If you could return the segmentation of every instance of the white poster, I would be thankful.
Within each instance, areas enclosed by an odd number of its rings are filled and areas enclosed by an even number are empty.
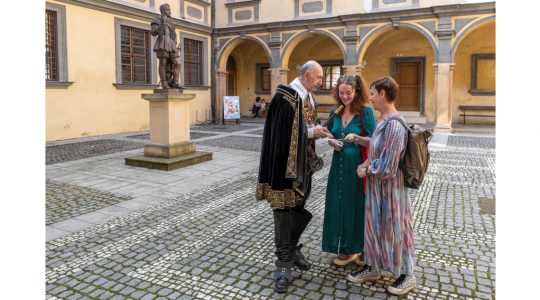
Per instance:
[[[224,96],[224,119],[240,119],[239,98],[239,96]]]

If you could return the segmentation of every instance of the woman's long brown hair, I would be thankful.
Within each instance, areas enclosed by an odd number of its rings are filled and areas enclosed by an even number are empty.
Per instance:
[[[358,75],[350,76],[344,75],[339,78],[335,87],[333,91],[333,97],[336,102],[336,110],[339,106],[344,105],[339,96],[339,86],[342,84],[347,84],[351,86],[355,92],[355,96],[351,104],[350,108],[350,112],[356,115],[360,114],[362,107],[368,103],[369,99],[369,92],[366,84],[362,77]],[[343,114],[344,110],[338,113],[341,117]]]

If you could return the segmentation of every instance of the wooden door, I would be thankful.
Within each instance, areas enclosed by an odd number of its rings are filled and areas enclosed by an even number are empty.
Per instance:
[[[236,71],[230,70],[227,71],[226,90],[226,96],[235,96],[237,95],[236,90]]]
[[[396,109],[399,111],[420,111],[421,78],[421,62],[415,62],[411,63],[396,63],[396,80],[398,84],[398,95],[396,101]]]
[[[236,60],[231,56],[229,56],[227,63],[227,67],[226,88],[226,96],[237,96],[237,90],[236,86],[237,84],[237,67]]]

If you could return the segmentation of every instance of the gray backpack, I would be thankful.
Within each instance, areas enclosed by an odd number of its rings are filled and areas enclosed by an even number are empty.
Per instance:
[[[430,154],[428,150],[428,144],[434,134],[416,125],[412,125],[408,127],[402,119],[393,117],[388,120],[398,120],[407,130],[407,145],[403,159],[400,158],[399,167],[403,174],[404,178],[404,185],[409,188],[418,189],[422,183],[425,174],[429,166]]]

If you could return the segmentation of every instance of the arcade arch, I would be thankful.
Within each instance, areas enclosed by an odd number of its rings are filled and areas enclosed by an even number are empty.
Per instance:
[[[475,27],[470,27],[470,30],[457,37],[456,42],[455,52],[453,52],[454,66],[452,93],[453,97],[451,106],[452,112],[452,123],[463,123],[463,119],[459,117],[460,112],[459,105],[486,106],[496,106],[495,93],[485,92],[486,93],[472,91],[473,71],[473,63],[472,56],[479,54],[496,54],[496,48],[495,38],[496,28],[495,19],[477,24]],[[496,58],[491,59],[483,59],[477,61],[475,76],[477,84],[477,90],[495,90],[496,74]],[[467,124],[493,125],[494,118],[476,117],[467,117]]]
[[[230,95],[239,96],[241,115],[247,116],[251,114],[252,105],[255,98],[259,96],[262,98],[270,98],[270,91],[263,91],[258,88],[257,84],[257,80],[261,74],[257,74],[263,71],[261,68],[269,68],[271,61],[268,50],[265,45],[256,39],[243,39],[239,38],[229,42],[218,58],[220,67],[218,71],[218,83],[221,87],[217,89],[218,103],[223,107],[222,101],[223,96]],[[236,70],[231,70],[233,60],[235,64]]]
[[[368,85],[379,77],[391,75],[398,83],[399,89],[396,107],[399,111],[407,111],[408,115],[419,119],[414,121],[432,122],[435,118],[435,103],[434,98],[435,72],[433,66],[436,62],[436,52],[431,40],[416,29],[400,25],[400,30],[391,29],[387,30],[383,29],[373,34],[371,39],[365,43],[364,49],[361,49],[361,60],[366,62],[362,72],[362,76]],[[375,112],[376,117],[380,114]]]
[[[299,68],[309,60],[314,60],[320,63],[323,68],[323,84],[318,91],[313,93],[318,103],[333,103],[331,92],[333,86],[342,72],[342,68],[344,61],[344,49],[331,37],[324,34],[319,34],[315,35],[308,35],[298,38],[299,41],[292,50],[290,47],[285,49],[284,53],[290,52],[285,55],[288,59],[283,61],[283,66],[289,70],[287,84],[300,75]],[[291,47],[295,43],[290,43]]]

